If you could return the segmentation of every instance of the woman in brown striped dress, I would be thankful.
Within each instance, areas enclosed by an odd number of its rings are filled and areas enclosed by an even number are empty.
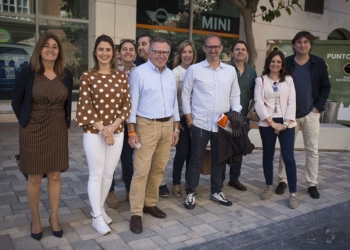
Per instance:
[[[58,221],[58,209],[60,201],[61,187],[60,172],[68,169],[68,134],[67,129],[70,125],[71,105],[71,97],[73,81],[71,72],[64,68],[64,55],[62,45],[58,38],[55,34],[47,32],[40,37],[35,47],[28,67],[22,70],[20,74],[16,79],[13,91],[12,106],[15,114],[19,122],[19,140],[21,161],[20,168],[21,172],[28,175],[26,190],[31,213],[31,236],[35,239],[40,240],[42,236],[42,232],[39,211],[40,190],[41,182],[44,172],[48,178],[48,184],[47,188],[50,204],[51,215],[49,220],[54,236],[61,238],[63,233]]]

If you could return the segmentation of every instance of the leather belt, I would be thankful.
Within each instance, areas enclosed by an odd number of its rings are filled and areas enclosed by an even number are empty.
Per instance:
[[[166,122],[170,120],[172,117],[173,116],[162,118],[151,119],[139,116],[139,117],[152,121]]]

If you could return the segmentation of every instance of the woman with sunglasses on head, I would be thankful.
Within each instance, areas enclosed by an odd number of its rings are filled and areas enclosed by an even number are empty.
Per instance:
[[[284,56],[281,51],[271,51],[265,61],[263,72],[261,77],[256,78],[256,82],[254,94],[255,108],[260,120],[258,123],[260,135],[262,140],[263,152],[263,167],[266,184],[267,186],[261,195],[262,200],[269,199],[273,193],[272,187],[273,181],[273,163],[276,140],[278,136],[282,156],[285,163],[290,195],[289,202],[289,207],[293,209],[298,206],[298,200],[296,196],[296,185],[297,181],[296,170],[296,165],[294,155],[294,132],[296,124],[295,118],[296,112],[296,100],[294,83],[292,77],[286,74],[286,65]]]
[[[77,126],[82,126],[84,131],[83,138],[83,144],[87,160],[89,170],[88,193],[90,204],[92,208],[92,225],[99,234],[109,234],[111,230],[108,225],[112,223],[112,219],[107,214],[104,208],[104,204],[112,182],[114,171],[118,163],[122,149],[124,134],[124,126],[123,122],[128,119],[130,108],[130,97],[128,80],[126,74],[117,70],[113,40],[108,35],[101,35],[96,40],[93,51],[94,67],[89,71],[83,73],[80,80],[79,99],[77,104],[76,123]]]
[[[174,58],[173,67],[173,73],[174,73],[177,86],[177,96],[179,107],[180,116],[181,116],[179,127],[180,129],[180,135],[178,144],[176,146],[176,153],[174,158],[173,169],[173,187],[172,192],[173,196],[178,198],[182,196],[180,185],[183,166],[186,160],[186,171],[188,165],[191,153],[190,136],[189,129],[186,122],[186,118],[182,110],[181,99],[182,85],[185,74],[188,67],[196,62],[197,52],[192,41],[186,40],[179,44],[177,51]]]
[[[128,78],[130,74],[136,67],[134,63],[136,56],[137,47],[134,40],[128,39],[123,39],[118,46],[118,53],[119,55],[116,59],[118,70],[124,72]],[[133,158],[134,149],[129,146],[128,141],[128,135],[127,124],[125,120],[124,125],[124,136],[123,147],[120,159],[121,159],[122,171],[123,176],[122,178],[124,182],[126,191],[126,200],[129,201],[130,186],[133,173]],[[111,187],[108,194],[107,199],[107,203],[110,208],[116,209],[118,206],[118,201],[114,194],[114,190],[115,182],[113,178]]]

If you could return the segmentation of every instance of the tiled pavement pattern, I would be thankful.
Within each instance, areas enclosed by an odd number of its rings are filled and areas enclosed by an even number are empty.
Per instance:
[[[112,233],[106,236],[99,235],[91,226],[90,210],[87,191],[88,170],[82,144],[82,129],[74,127],[73,123],[69,135],[70,169],[62,174],[62,192],[59,213],[59,219],[64,232],[62,240],[52,236],[48,221],[49,215],[49,205],[45,178],[42,184],[40,206],[43,230],[43,237],[40,242],[32,239],[30,235],[30,214],[25,190],[26,186],[25,180],[14,161],[14,155],[18,153],[18,125],[14,123],[1,123],[0,129],[0,249],[64,249],[178,249],[255,229],[257,229],[316,211],[338,204],[350,201],[350,153],[320,152],[319,186],[321,198],[317,200],[311,199],[307,193],[303,166],[305,159],[305,152],[296,152],[296,158],[298,169],[298,185],[300,204],[298,208],[294,210],[288,208],[288,192],[281,196],[275,195],[268,201],[263,201],[258,197],[265,185],[261,166],[262,158],[262,152],[257,150],[251,155],[244,157],[241,180],[248,187],[248,191],[241,192],[229,187],[225,186],[223,190],[226,196],[234,202],[232,207],[224,207],[209,200],[210,188],[210,181],[209,176],[201,176],[200,185],[197,189],[196,206],[195,210],[186,210],[183,206],[183,198],[161,198],[157,205],[169,215],[164,219],[157,219],[145,214],[142,219],[144,227],[143,233],[139,235],[133,234],[129,229],[129,205],[125,200],[124,184],[120,179],[120,164],[116,172],[116,195],[120,201],[119,209],[115,210],[107,208],[107,212],[113,220]],[[172,163],[175,151],[173,149],[168,167],[169,174],[168,187],[171,188]],[[278,151],[275,158],[275,186],[277,181]]]

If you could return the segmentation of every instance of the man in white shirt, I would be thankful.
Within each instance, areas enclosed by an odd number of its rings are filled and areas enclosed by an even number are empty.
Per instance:
[[[182,97],[183,109],[191,135],[191,144],[192,150],[186,179],[187,187],[186,191],[187,195],[184,205],[186,209],[193,209],[195,206],[195,188],[198,186],[201,166],[209,139],[211,144],[211,192],[210,199],[226,206],[231,206],[232,202],[226,199],[222,191],[223,182],[222,178],[222,174],[225,169],[225,163],[221,164],[218,163],[218,128],[216,121],[220,114],[230,111],[240,112],[242,108],[240,104],[240,91],[236,72],[235,68],[220,61],[220,55],[223,49],[221,38],[213,33],[205,37],[202,48],[206,55],[206,60],[189,67],[185,75],[182,92]]]
[[[159,194],[159,187],[169,158],[171,146],[175,146],[179,138],[179,133],[178,124],[180,119],[178,109],[176,84],[174,74],[166,66],[170,52],[171,44],[168,40],[159,37],[152,40],[149,50],[150,54],[150,59],[145,63],[135,69],[130,76],[130,91],[132,103],[132,107],[128,121],[128,141],[130,146],[135,149],[134,165],[134,173],[132,179],[130,190],[130,211],[131,215],[130,224],[130,230],[135,233],[140,234],[143,230],[141,218],[143,213],[148,213],[157,218],[165,218],[166,214],[156,206]]]

